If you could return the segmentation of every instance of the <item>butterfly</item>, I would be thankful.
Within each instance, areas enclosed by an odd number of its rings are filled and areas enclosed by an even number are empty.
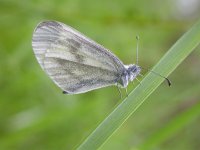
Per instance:
[[[59,87],[63,90],[63,93],[68,94],[75,94],[84,93],[96,89],[108,86],[115,85],[118,87],[125,88],[127,87],[129,82],[134,80],[141,72],[141,67],[136,64],[124,65],[121,60],[107,49],[101,45],[97,43],[71,27],[60,22],[54,21],[45,21],[40,23],[39,23],[34,31],[32,41],[32,45],[35,56],[41,67],[55,83]]]

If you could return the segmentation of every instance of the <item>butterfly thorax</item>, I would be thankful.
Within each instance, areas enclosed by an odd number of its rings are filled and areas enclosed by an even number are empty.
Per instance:
[[[133,64],[129,65],[126,65],[124,66],[125,68],[117,83],[121,86],[119,87],[125,88],[127,87],[129,82],[132,81],[137,77],[141,70],[141,67],[137,65]]]

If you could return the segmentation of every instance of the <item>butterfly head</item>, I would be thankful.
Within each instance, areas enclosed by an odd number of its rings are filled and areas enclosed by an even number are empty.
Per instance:
[[[127,87],[129,82],[134,80],[138,75],[138,73],[139,75],[141,71],[141,67],[137,65],[133,64],[129,65],[125,65],[125,69],[121,76],[120,75],[120,79],[116,82],[121,86],[119,87],[125,88]]]
[[[137,65],[133,64],[125,66],[127,70],[128,79],[129,81],[133,81],[138,75],[138,73],[139,75],[141,71],[141,67]]]

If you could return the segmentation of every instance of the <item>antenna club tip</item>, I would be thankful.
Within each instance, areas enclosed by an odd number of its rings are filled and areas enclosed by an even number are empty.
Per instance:
[[[171,82],[167,77],[166,79],[169,86],[170,87],[171,86]]]
[[[138,36],[137,34],[136,39],[139,40],[139,35]]]

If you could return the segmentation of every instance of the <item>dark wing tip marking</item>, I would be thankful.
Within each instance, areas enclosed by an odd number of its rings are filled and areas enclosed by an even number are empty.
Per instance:
[[[65,91],[61,92],[64,94],[69,94],[69,92]]]

